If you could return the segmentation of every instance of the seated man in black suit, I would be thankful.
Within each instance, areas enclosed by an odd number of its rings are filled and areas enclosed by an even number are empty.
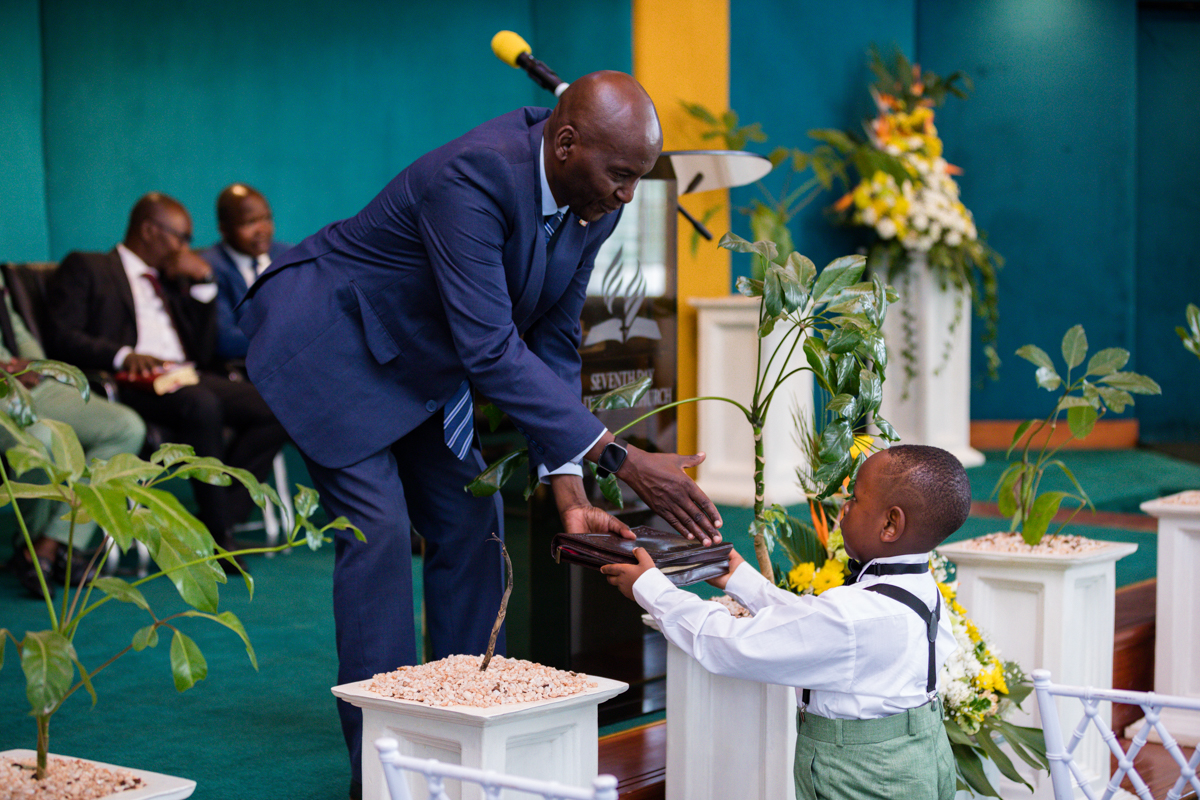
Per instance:
[[[274,241],[274,224],[271,208],[264,196],[254,188],[242,183],[234,183],[222,190],[217,199],[216,210],[221,240],[199,253],[212,268],[218,289],[216,301],[218,325],[216,353],[223,360],[237,360],[246,358],[248,340],[237,324],[236,308],[258,276],[288,249],[289,245]]]
[[[216,328],[215,287],[210,266],[189,248],[193,226],[189,214],[177,200],[156,192],[142,197],[132,209],[124,241],[108,253],[71,252],[61,263],[47,291],[51,314],[50,355],[88,370],[124,370],[136,376],[150,377],[171,362],[194,362],[199,372],[199,383],[163,395],[125,384],[119,390],[121,401],[138,412],[146,421],[169,426],[176,441],[193,446],[198,455],[212,456],[263,479],[287,435],[252,385],[206,369],[213,365]],[[253,503],[240,483],[225,488],[192,481],[199,517],[221,547],[232,548],[231,526],[249,514]],[[224,428],[233,429],[232,442],[225,443]]]

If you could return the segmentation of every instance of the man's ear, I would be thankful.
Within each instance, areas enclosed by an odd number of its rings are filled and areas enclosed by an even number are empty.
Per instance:
[[[906,517],[903,509],[898,506],[893,506],[888,509],[885,520],[885,524],[880,536],[881,541],[887,543],[893,543],[900,539],[904,534],[906,523]]]
[[[554,155],[560,161],[565,160],[570,150],[577,145],[578,139],[578,134],[574,127],[568,124],[559,128],[554,138]]]

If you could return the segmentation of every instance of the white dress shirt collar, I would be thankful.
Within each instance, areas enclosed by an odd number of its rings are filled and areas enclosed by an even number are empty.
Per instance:
[[[569,209],[567,205],[559,206],[549,186],[546,175],[545,160],[545,153],[546,141],[543,134],[541,145],[539,149],[541,156],[538,160],[539,175],[541,184],[541,195],[542,199],[541,208],[543,218],[552,215],[560,211],[565,213]]]

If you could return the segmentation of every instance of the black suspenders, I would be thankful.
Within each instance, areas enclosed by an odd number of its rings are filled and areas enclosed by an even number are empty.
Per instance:
[[[886,596],[903,604],[915,612],[926,626],[928,645],[928,664],[926,694],[932,696],[936,689],[936,667],[935,646],[938,630],[941,594],[938,590],[934,610],[927,609],[916,596],[907,590],[891,584],[876,584],[863,589]],[[804,688],[802,694],[802,702],[807,708],[810,698],[810,689]]]

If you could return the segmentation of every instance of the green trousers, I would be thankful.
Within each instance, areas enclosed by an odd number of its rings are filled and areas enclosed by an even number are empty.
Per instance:
[[[137,413],[127,407],[95,397],[85,403],[76,389],[51,379],[44,379],[32,391],[33,407],[37,416],[67,423],[76,431],[88,462],[93,458],[108,459],[119,453],[139,453],[146,433],[145,424]],[[68,506],[48,499],[21,502],[21,510],[31,535],[34,539],[44,536],[64,544],[72,541],[70,520],[63,518]],[[95,522],[89,521],[75,524],[73,541],[76,547],[87,547],[95,529]],[[51,440],[49,428],[36,422],[27,431],[49,447]],[[47,479],[41,470],[34,470],[19,479],[32,483],[43,483]],[[6,449],[12,446],[12,437],[0,430],[0,446]]]
[[[836,720],[798,711],[794,777],[797,800],[864,800],[951,800],[955,793],[955,765],[949,742],[943,726],[940,698],[922,706],[884,718],[867,720]]]

